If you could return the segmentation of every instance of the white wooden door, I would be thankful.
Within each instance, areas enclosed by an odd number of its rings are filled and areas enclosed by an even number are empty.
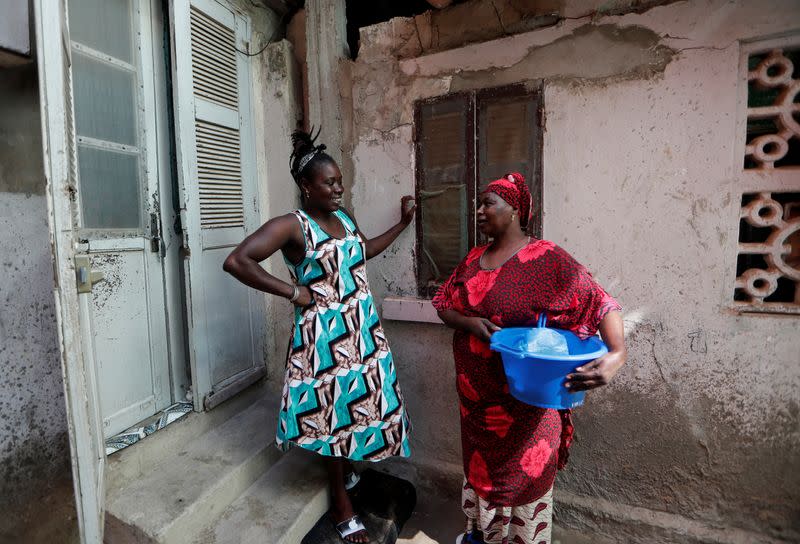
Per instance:
[[[105,279],[93,287],[88,308],[89,328],[97,371],[99,397],[105,437],[112,436],[168,406],[171,400],[163,256],[160,180],[170,174],[159,169],[160,145],[156,135],[156,94],[155,65],[164,58],[161,36],[152,34],[151,0],[68,0],[69,46],[71,53],[77,168],[72,207],[78,254],[87,257],[91,268],[104,274]]]
[[[99,544],[103,539],[105,454],[90,324],[91,294],[78,294],[77,275],[91,273],[88,269],[77,270],[75,264],[77,238],[74,225],[73,204],[69,197],[74,191],[76,180],[76,150],[73,117],[70,44],[67,26],[65,0],[35,0],[34,5],[36,38],[43,135],[44,169],[47,180],[48,206],[48,220],[54,259],[55,284],[54,289],[65,392],[76,507],[82,542],[86,544]]]
[[[226,2],[214,0],[175,0],[171,5],[173,60],[173,92],[176,132],[180,202],[184,236],[186,291],[188,310],[189,347],[197,409],[212,407],[265,373],[263,350],[264,296],[241,284],[223,272],[222,263],[232,248],[259,225],[252,130],[251,126],[249,57],[239,52],[248,48],[249,21]]]

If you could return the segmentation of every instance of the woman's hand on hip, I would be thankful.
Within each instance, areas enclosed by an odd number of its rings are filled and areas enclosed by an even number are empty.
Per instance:
[[[500,328],[488,319],[479,317],[469,317],[465,328],[469,334],[471,334],[481,340],[488,343],[492,334],[500,330]]]
[[[627,355],[625,351],[612,351],[589,363],[577,368],[573,373],[567,375],[565,386],[569,391],[574,392],[583,391],[606,385],[610,382],[624,364],[626,360]]]
[[[306,286],[298,286],[299,291],[299,295],[297,299],[292,302],[297,307],[303,308],[309,305],[313,302],[313,297],[310,289]]]

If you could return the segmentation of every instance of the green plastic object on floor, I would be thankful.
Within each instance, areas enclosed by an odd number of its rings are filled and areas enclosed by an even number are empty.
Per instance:
[[[362,472],[360,481],[350,494],[355,509],[370,536],[369,544],[395,544],[401,530],[410,517],[416,505],[416,490],[409,481],[370,469]],[[332,520],[326,512],[302,540],[302,544],[342,544],[343,541],[336,530]]]

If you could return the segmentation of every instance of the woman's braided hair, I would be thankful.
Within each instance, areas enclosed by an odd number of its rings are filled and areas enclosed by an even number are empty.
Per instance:
[[[310,133],[299,129],[292,133],[291,138],[293,149],[289,160],[290,172],[296,184],[300,187],[302,178],[307,178],[309,173],[312,172],[315,166],[324,162],[336,163],[331,156],[324,152],[326,148],[325,144],[315,145],[316,140],[319,136],[320,131],[318,129],[315,136],[313,126]]]

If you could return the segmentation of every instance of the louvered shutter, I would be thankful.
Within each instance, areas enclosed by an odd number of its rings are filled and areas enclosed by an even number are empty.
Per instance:
[[[239,111],[239,90],[235,28],[229,27],[193,5],[190,9],[192,78],[194,96],[197,101],[195,127],[197,154],[197,168],[200,203],[201,228],[227,228],[244,226],[244,212],[242,188],[242,158],[239,119],[230,114]]]
[[[45,172],[49,213],[48,222],[54,254],[56,316],[59,330],[59,346],[64,378],[70,449],[77,515],[82,542],[102,542],[104,523],[104,482],[105,454],[98,395],[95,363],[92,350],[89,308],[91,294],[78,294],[74,256],[79,237],[75,229],[75,205],[69,195],[74,194],[77,177],[77,167],[69,33],[65,0],[38,0],[33,3],[34,10]]]
[[[214,0],[178,0],[172,3],[173,63],[173,90],[184,240],[190,348],[196,405],[210,408],[264,374],[262,335],[264,319],[264,300],[262,295],[240,284],[222,271],[222,263],[230,251],[259,224],[250,114],[249,58],[236,50],[246,50],[249,31],[247,19],[226,2]]]

